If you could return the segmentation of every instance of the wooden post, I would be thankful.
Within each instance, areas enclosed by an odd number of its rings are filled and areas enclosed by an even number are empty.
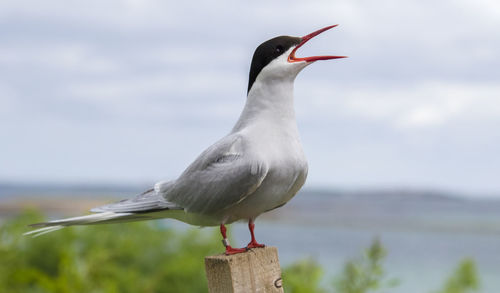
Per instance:
[[[276,247],[267,247],[263,248],[255,248],[243,253],[227,256],[223,254],[205,257],[205,266],[208,283],[208,288],[210,293],[242,293],[257,292],[261,293],[274,292],[283,292],[280,266]]]

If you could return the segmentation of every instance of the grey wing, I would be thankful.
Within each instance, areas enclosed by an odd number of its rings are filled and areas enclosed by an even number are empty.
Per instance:
[[[157,193],[154,189],[150,189],[135,197],[134,198],[122,200],[118,202],[109,204],[91,209],[91,212],[105,212],[109,211],[119,213],[131,212],[135,213],[154,212],[152,211],[182,209],[182,208],[170,202],[166,201],[164,197]]]
[[[245,151],[245,145],[242,138],[236,134],[223,139],[209,148],[198,157],[175,182],[166,185],[160,184],[155,187],[168,201],[184,207],[187,212],[210,213],[222,210],[238,203],[250,195],[259,187],[269,171],[267,165],[260,161],[249,156]]]

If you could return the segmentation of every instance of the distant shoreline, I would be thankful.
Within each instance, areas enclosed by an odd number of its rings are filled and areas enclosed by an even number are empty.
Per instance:
[[[140,193],[150,188],[152,184],[117,184],[111,183],[107,184],[93,183],[84,184],[80,183],[73,184],[69,183],[58,184],[52,183],[30,183],[4,182],[0,181],[0,202],[6,198],[10,199],[15,198],[33,198],[52,197],[56,196],[67,197],[102,198],[104,197],[119,198],[128,198]],[[335,188],[305,187],[298,193],[303,193],[327,196],[357,198],[374,198],[372,197],[416,199],[461,200],[500,200],[500,195],[473,195],[450,191],[428,188],[398,187],[376,188],[362,187],[364,188]]]

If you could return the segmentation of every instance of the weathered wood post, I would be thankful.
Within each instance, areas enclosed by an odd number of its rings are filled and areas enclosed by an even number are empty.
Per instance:
[[[205,266],[208,283],[208,288],[210,293],[246,293],[257,292],[261,293],[274,292],[283,292],[280,266],[276,247],[267,247],[263,248],[255,248],[243,253],[227,256],[223,254],[205,257]]]

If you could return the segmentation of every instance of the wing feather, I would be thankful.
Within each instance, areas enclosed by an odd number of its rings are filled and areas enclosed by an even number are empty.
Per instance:
[[[133,198],[129,199],[122,200],[118,202],[109,204],[91,209],[91,212],[95,212],[99,213],[104,212],[113,212],[118,213],[135,212],[133,213],[148,212],[170,209],[183,209],[173,203],[169,202],[161,195],[157,193],[154,189],[151,189]]]
[[[251,157],[245,151],[245,144],[242,137],[236,134],[226,137],[209,148],[197,158],[174,183],[157,185],[155,189],[163,193],[166,200],[184,208],[187,212],[210,213],[225,209],[240,202],[253,193],[261,184],[268,172],[268,166],[259,160]]]

